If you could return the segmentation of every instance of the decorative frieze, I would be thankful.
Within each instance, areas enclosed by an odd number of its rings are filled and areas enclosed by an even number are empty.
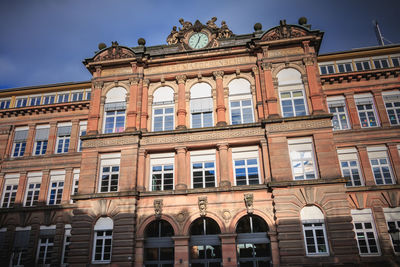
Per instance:
[[[302,130],[308,130],[322,128],[330,128],[332,127],[331,122],[331,120],[327,119],[320,119],[318,120],[306,120],[288,121],[284,123],[275,123],[269,124],[267,123],[265,127],[267,133],[283,132],[287,131]]]
[[[137,144],[139,140],[138,136],[134,136],[130,135],[128,136],[124,136],[106,137],[90,139],[86,139],[82,144],[83,149],[84,148],[92,148],[101,147],[114,146],[124,145]]]

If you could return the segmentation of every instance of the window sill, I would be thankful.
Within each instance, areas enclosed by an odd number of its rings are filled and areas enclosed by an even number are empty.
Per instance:
[[[387,190],[396,189],[400,189],[400,184],[389,184],[387,185],[370,185],[366,186],[350,187],[346,187],[346,191],[349,192],[355,192],[370,191]]]

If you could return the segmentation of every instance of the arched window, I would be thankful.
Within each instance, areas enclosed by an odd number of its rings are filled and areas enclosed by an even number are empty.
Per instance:
[[[303,231],[306,250],[307,255],[329,255],[328,248],[326,232],[324,222],[324,215],[318,207],[314,206],[308,206],[301,209],[300,215],[303,227]]]
[[[272,259],[271,254],[270,241],[267,234],[268,230],[268,226],[264,220],[258,216],[254,215],[247,215],[240,219],[236,227],[237,239],[236,244],[237,242],[238,261],[241,267],[242,266],[256,267],[261,266],[272,266]]]
[[[190,100],[191,122],[191,128],[196,128],[209,127],[213,126],[213,102],[211,92],[212,87],[208,84],[203,82],[204,83],[198,83],[192,86],[190,92]]]
[[[220,229],[218,225],[215,221],[207,217],[203,218],[204,217],[199,218],[193,222],[190,228],[190,257],[191,267],[209,267],[207,266],[217,267],[221,266],[222,261],[222,257],[220,240],[218,235],[221,233]]]
[[[301,73],[295,69],[291,68],[281,70],[277,75],[280,101],[282,116],[287,117],[301,116],[308,115],[304,86],[301,77]]]
[[[174,243],[172,237],[174,235],[174,231],[171,225],[167,221],[163,220],[157,220],[152,222],[147,226],[145,231],[144,254],[144,265],[147,267],[172,267],[174,264]]]
[[[230,104],[231,124],[237,124],[250,123],[254,122],[252,99],[250,87],[250,83],[245,79],[240,78],[232,80],[229,84],[229,100]]]
[[[103,133],[108,133],[123,132],[125,128],[125,121],[126,113],[125,115],[126,107],[126,90],[122,87],[115,87],[107,92],[106,97],[104,108],[104,122]]]
[[[111,262],[112,244],[113,224],[113,220],[107,216],[99,218],[94,227],[94,239],[93,252],[92,261],[95,263],[107,263]]]
[[[172,88],[166,86],[158,88],[154,93],[153,96],[153,126],[152,124],[153,131],[165,131],[174,129],[174,92]]]

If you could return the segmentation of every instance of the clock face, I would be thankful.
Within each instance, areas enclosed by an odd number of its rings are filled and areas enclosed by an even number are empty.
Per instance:
[[[199,32],[192,35],[189,39],[188,43],[191,48],[196,49],[204,48],[208,44],[209,40],[207,35],[203,33]]]

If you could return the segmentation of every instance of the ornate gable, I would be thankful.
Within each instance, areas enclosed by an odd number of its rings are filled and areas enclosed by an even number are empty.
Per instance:
[[[305,36],[310,34],[310,31],[302,27],[295,25],[290,25],[286,24],[286,20],[280,20],[280,25],[271,29],[264,34],[261,39],[267,41],[271,41],[283,39],[295,38]]]
[[[113,42],[112,43],[111,47],[108,47],[103,49],[96,54],[94,58],[94,62],[104,61],[109,60],[120,59],[127,58],[131,58],[135,57],[135,56],[134,52],[128,47],[120,46],[117,41]]]

